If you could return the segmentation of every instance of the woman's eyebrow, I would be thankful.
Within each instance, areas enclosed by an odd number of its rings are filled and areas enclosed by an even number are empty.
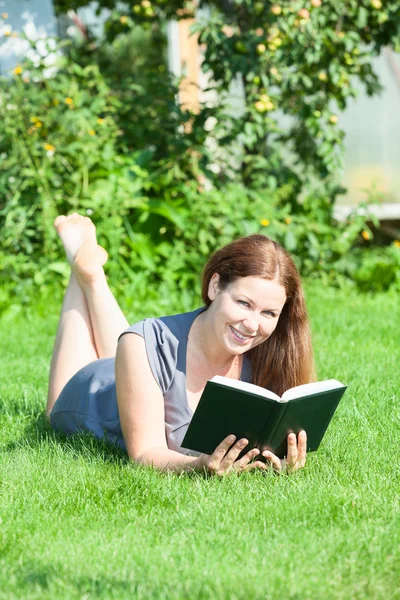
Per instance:
[[[241,295],[245,298],[251,303],[254,304],[254,301],[246,295],[242,293]]]
[[[262,310],[268,310],[277,312],[281,312],[281,309],[279,308],[266,308]],[[251,304],[255,304],[253,300],[244,294],[240,294],[243,295]]]

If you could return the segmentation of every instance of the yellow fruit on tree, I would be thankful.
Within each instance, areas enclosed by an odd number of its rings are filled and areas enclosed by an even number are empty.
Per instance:
[[[273,14],[278,16],[279,15],[282,13],[282,7],[277,4],[275,4],[271,6],[271,9],[270,9]]]
[[[278,27],[274,26],[273,26],[268,29],[268,41],[272,41],[276,38],[279,37],[280,31]]]
[[[260,100],[254,103],[254,106],[257,111],[257,112],[261,113],[266,112],[265,103]]]
[[[304,19],[308,19],[310,18],[310,14],[308,10],[304,8],[301,9],[297,12],[299,13],[297,13],[300,18]]]

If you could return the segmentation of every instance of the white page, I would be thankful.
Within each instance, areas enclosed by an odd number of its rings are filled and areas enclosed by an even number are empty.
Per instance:
[[[333,379],[320,382],[315,382],[307,384],[304,384],[288,390],[283,394],[282,399],[283,401],[287,401],[309,395],[317,394],[318,393],[344,387],[344,385],[338,381]]]
[[[265,397],[279,402],[287,401],[280,398],[280,397],[269,390],[263,388],[259,386],[246,382],[238,380],[234,380],[226,377],[216,375],[209,381],[213,382],[237,389],[238,389],[252,393],[261,397]]]

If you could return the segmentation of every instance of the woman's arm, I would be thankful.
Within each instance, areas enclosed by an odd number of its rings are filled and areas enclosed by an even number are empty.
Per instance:
[[[162,470],[180,472],[197,470],[196,457],[190,456],[186,456],[178,452],[169,449],[155,447],[138,457],[137,462],[144,464],[147,464]]]
[[[258,448],[252,448],[241,459],[235,460],[248,443],[246,439],[235,440],[235,436],[229,436],[222,441],[211,455],[202,454],[198,457],[185,456],[168,448],[165,433],[164,397],[152,373],[148,360],[144,339],[137,334],[130,333],[122,336],[118,344],[116,359],[116,380],[117,398],[122,431],[129,457],[138,463],[151,465],[161,470],[180,471],[204,470],[219,475],[226,474],[232,470],[237,472],[257,468],[268,468],[265,464],[259,461],[250,462],[259,454]],[[305,465],[306,437],[303,431],[299,436],[299,448],[294,435],[288,437],[288,465],[294,470]],[[281,470],[281,461],[271,453],[262,453],[277,470]]]
[[[202,454],[198,457],[185,456],[168,448],[165,433],[164,398],[150,368],[144,340],[140,335],[128,333],[122,336],[118,344],[116,358],[116,388],[121,427],[129,457],[138,463],[151,465],[161,470],[176,471],[206,470],[212,473],[223,474],[233,469],[239,471],[257,466],[249,462],[260,452],[254,448],[234,464],[239,454],[247,444],[247,440],[239,440],[232,446],[235,439],[230,436],[221,442],[212,455]]]
[[[165,433],[164,399],[161,391],[152,373],[147,356],[144,339],[140,335],[128,333],[122,336],[118,344],[116,358],[116,383],[117,397],[121,426],[128,454],[136,462],[144,464],[150,464],[157,468],[175,471],[192,470],[196,457],[190,457],[168,449]]]

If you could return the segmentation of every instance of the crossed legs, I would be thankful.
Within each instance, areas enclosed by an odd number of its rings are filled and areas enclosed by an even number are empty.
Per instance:
[[[84,366],[97,359],[115,356],[118,337],[129,325],[117,303],[109,287],[104,273],[103,266],[107,259],[107,252],[97,244],[95,227],[90,219],[73,213],[70,217],[61,216],[56,219],[55,226],[63,245],[72,270],[61,313],[51,362],[48,397],[45,415],[49,416],[53,406],[63,388],[70,378]]]

